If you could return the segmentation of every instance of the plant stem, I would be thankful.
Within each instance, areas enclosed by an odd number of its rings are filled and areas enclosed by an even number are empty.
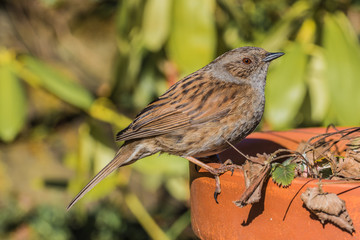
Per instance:
[[[147,211],[136,195],[132,193],[127,193],[125,196],[125,201],[131,212],[133,213],[137,220],[142,226],[152,239],[161,240],[170,240],[170,239],[165,233],[158,225],[153,219]]]

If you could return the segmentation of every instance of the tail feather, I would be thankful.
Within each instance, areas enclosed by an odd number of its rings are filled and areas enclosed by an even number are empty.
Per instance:
[[[127,151],[126,147],[122,147],[118,152],[112,161],[107,164],[86,186],[81,190],[69,204],[67,207],[67,211],[68,210],[79,200],[88,192],[93,188],[101,181],[105,178],[111,173],[118,168],[124,165],[127,165],[128,162],[136,160],[137,159],[133,159],[135,154],[133,152]]]

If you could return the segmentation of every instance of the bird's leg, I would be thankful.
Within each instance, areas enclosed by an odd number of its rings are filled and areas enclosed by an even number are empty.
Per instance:
[[[231,160],[229,159],[224,162],[219,168],[214,168],[193,157],[185,157],[186,159],[195,164],[201,167],[207,171],[214,175],[215,181],[215,187],[214,198],[216,202],[217,203],[218,203],[217,198],[220,193],[221,193],[221,189],[220,180],[219,176],[224,173],[228,171],[231,171],[233,175],[233,173],[235,168],[240,168],[240,166],[233,164]]]
[[[219,158],[218,155],[213,155],[208,157],[202,158],[197,158],[195,159],[202,163],[203,163],[207,166],[208,166],[207,163],[214,162],[214,163],[216,162],[222,164],[222,163]],[[199,173],[200,168],[205,166],[200,166],[197,162],[196,164],[195,162],[194,167],[197,173],[198,171]],[[208,169],[205,170],[209,171]],[[216,170],[215,167],[214,170]]]
[[[185,157],[187,160],[197,165],[214,175],[219,175],[219,174],[216,169],[208,165],[197,159],[193,157]]]
[[[219,177],[220,173],[218,173],[217,169],[214,168],[210,166],[195,158],[191,157],[186,157],[186,159],[198,166],[202,167],[204,169],[214,175],[215,181],[215,187],[214,198],[216,203],[218,203],[217,198],[221,191],[220,179]]]

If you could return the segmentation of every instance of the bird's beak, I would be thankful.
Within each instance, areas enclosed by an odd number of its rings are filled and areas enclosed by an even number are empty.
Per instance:
[[[264,57],[262,61],[267,62],[269,62],[284,55],[286,53],[280,52],[274,52],[276,53],[267,52],[265,58]]]

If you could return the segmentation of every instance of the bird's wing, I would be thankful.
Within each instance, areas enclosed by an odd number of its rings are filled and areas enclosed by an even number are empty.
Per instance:
[[[235,88],[227,86],[226,83],[217,84],[195,77],[179,82],[171,88],[163,95],[146,107],[127,128],[117,134],[116,141],[124,141],[148,137],[152,137],[168,133],[180,129],[185,129],[190,126],[208,121],[214,121],[227,115],[231,110],[230,105],[223,102],[230,101],[235,97]]]

